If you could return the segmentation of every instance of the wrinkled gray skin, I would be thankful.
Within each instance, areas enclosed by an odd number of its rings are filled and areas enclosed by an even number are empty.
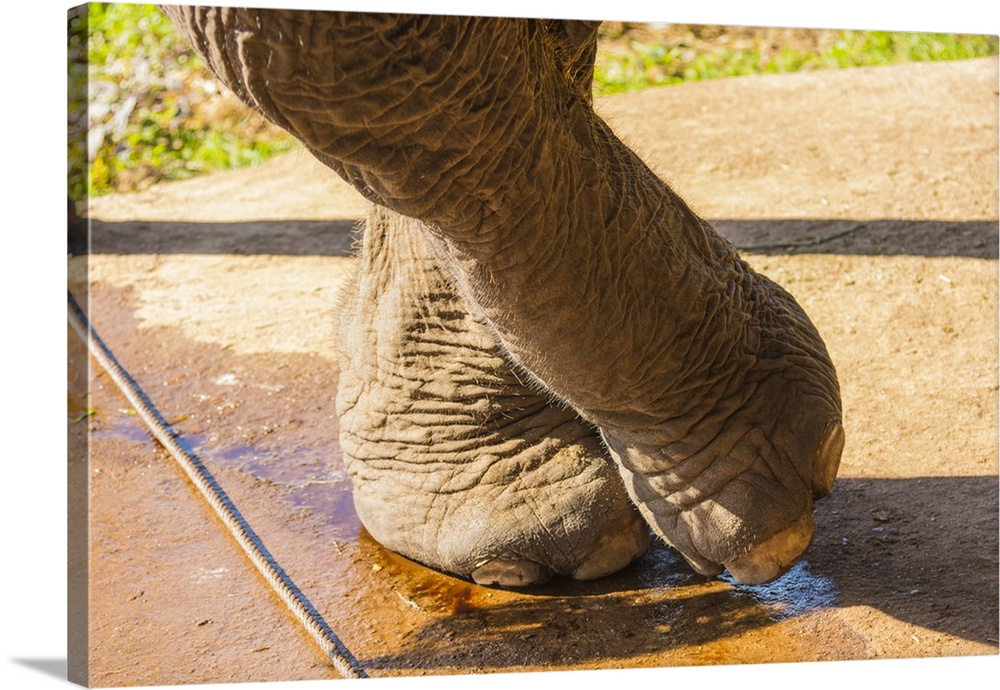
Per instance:
[[[644,551],[648,525],[704,575],[728,571],[741,582],[761,583],[781,575],[803,554],[813,536],[812,503],[832,486],[844,443],[838,382],[821,337],[789,293],[746,266],[730,244],[694,213],[625,146],[593,111],[590,90],[597,24],[588,22],[165,7],[214,70],[242,99],[303,141],[315,155],[376,204],[364,234],[359,271],[342,296],[339,319],[341,440],[362,522],[377,540],[408,557],[483,583],[513,586],[541,582],[555,574],[590,579],[621,568]]]
[[[618,570],[647,549],[650,531],[636,512],[596,433],[569,408],[555,404],[506,359],[490,329],[451,285],[419,223],[382,208],[374,208],[367,219],[358,272],[343,291],[339,319],[338,348],[341,371],[338,394],[342,449],[354,484],[354,502],[364,526],[384,545],[425,563],[487,583],[517,585],[542,581],[554,572],[586,580]]]

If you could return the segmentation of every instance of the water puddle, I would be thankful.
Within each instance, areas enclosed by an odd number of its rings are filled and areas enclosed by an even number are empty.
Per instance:
[[[400,600],[407,606],[414,609],[441,616],[457,616],[470,614],[488,608],[492,603],[493,595],[492,591],[469,582],[450,577],[416,564],[383,549],[390,563],[390,574],[394,576],[399,585],[395,591]]]
[[[331,447],[297,448],[279,451],[263,450],[249,446],[232,446],[225,448],[209,448],[202,452],[205,457],[247,473],[259,480],[285,488],[292,508],[308,511],[334,530],[340,539],[354,541],[359,537],[360,523],[354,511],[351,483],[343,464],[339,460],[339,452]]]
[[[660,543],[655,542],[646,553],[638,561],[637,576],[642,585],[652,589],[662,589],[683,587],[705,582],[706,578],[698,575],[689,567],[683,557],[676,551]]]
[[[753,609],[757,615],[772,621],[782,621],[834,606],[839,592],[832,578],[811,572],[809,562],[800,562],[778,580],[764,585],[742,585],[725,572],[719,579],[706,579],[692,572],[678,553],[662,544],[654,544],[649,551],[627,570],[594,583],[555,582],[536,591],[519,593],[542,601],[551,590],[579,601],[605,592],[668,592],[674,607],[687,598],[723,596],[734,609]],[[350,479],[339,458],[339,450],[328,446],[287,448],[277,451],[242,445],[214,446],[206,436],[192,435],[184,439],[208,465],[223,464],[285,489],[291,508],[304,510],[320,519],[340,540],[356,543],[363,530],[354,510]],[[443,616],[461,615],[491,607],[511,594],[494,595],[495,591],[434,571],[372,543],[379,553],[381,576],[395,579],[397,596],[408,607]],[[148,443],[152,440],[139,419],[123,412],[93,429],[94,438],[114,436],[133,442]]]
[[[100,423],[106,420],[100,420],[98,424],[93,427],[90,432],[92,439],[116,438],[133,443],[151,443],[155,441],[139,418],[132,417],[120,421],[116,420],[109,423]]]
[[[747,585],[736,582],[727,572],[720,578],[731,584],[734,592],[748,597],[771,610],[775,620],[783,620],[800,616],[822,609],[833,607],[837,600],[838,590],[833,580],[829,577],[812,573],[807,561],[800,561],[784,575],[773,582],[761,585]]]

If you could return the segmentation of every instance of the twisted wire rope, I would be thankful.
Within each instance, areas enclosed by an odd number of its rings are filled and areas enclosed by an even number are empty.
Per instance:
[[[114,356],[109,347],[102,341],[71,293],[68,293],[69,321],[75,331],[87,345],[90,353],[108,374],[148,427],[153,435],[173,457],[226,526],[256,568],[320,647],[338,672],[345,678],[368,678],[367,674],[355,656],[350,652],[270,553],[214,477],[192,450],[185,446],[140,387]]]

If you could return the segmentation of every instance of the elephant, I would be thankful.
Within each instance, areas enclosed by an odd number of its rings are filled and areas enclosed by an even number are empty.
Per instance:
[[[361,239],[358,267],[337,300],[340,440],[360,522],[379,543],[411,559],[481,584],[518,588],[561,576],[589,580],[620,570],[647,550],[652,532],[680,553],[698,574],[756,584],[776,579],[802,557],[815,535],[814,506],[833,486],[845,443],[839,383],[831,357],[815,326],[788,292],[749,266],[732,245],[643,163],[595,112],[591,93],[599,22],[560,20],[171,6],[163,8],[216,74],[243,101],[289,133],[372,203]]]

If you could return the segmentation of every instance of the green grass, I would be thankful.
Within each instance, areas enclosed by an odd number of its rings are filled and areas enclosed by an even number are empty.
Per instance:
[[[183,179],[202,173],[256,164],[295,146],[295,141],[243,107],[211,78],[201,60],[176,33],[168,19],[155,6],[92,2],[69,22],[70,64],[70,105],[69,195],[72,199],[143,188],[157,181]]]
[[[819,52],[803,52],[789,46],[772,52],[753,47],[736,49],[699,42],[696,50],[687,42],[680,40],[671,44],[658,43],[647,45],[632,40],[625,48],[603,51],[599,56],[595,72],[595,94],[606,95],[684,82],[737,76],[810,70],[885,65],[914,61],[954,60],[996,55],[998,51],[997,36],[905,33],[874,31],[840,31],[836,41]]]
[[[71,199],[139,189],[161,180],[183,179],[210,171],[256,164],[297,145],[291,137],[251,113],[215,82],[199,58],[176,33],[171,23],[152,5],[92,3],[83,7],[83,15],[71,9],[68,24],[69,52],[69,183]],[[951,60],[997,54],[997,37],[848,31],[839,32],[818,51],[805,51],[744,40],[738,44],[697,39],[698,31],[691,31],[665,43],[643,44],[624,35],[599,50],[594,86],[596,95],[605,95],[681,82],[752,74],[890,64],[915,60]]]

